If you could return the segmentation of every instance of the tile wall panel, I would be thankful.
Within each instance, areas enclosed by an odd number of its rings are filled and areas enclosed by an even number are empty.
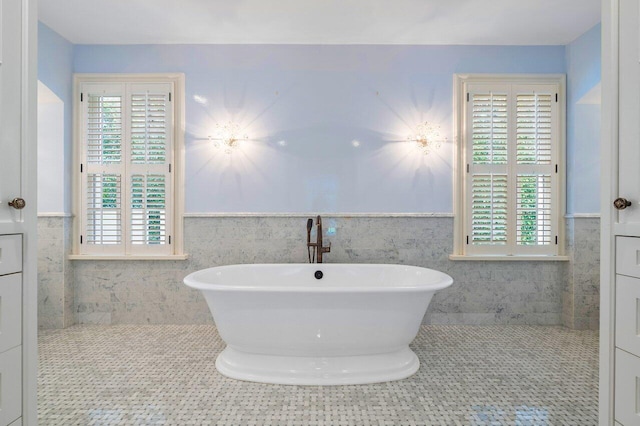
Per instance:
[[[447,257],[452,251],[453,219],[448,217],[323,217],[325,230],[334,229],[324,239],[332,244],[331,252],[324,257],[328,263],[399,263],[433,268],[451,274],[455,285],[436,294],[424,318],[424,323],[489,325],[493,324],[564,325],[577,328],[597,328],[599,283],[599,219],[568,219],[567,246],[572,262],[452,262]],[[181,280],[189,273],[203,268],[230,264],[307,262],[305,217],[185,217],[185,246],[190,258],[184,261],[66,261],[70,229],[70,219],[41,218],[40,277],[40,326],[44,328],[61,328],[73,323],[100,324],[205,324],[213,322],[202,294],[183,285]]]

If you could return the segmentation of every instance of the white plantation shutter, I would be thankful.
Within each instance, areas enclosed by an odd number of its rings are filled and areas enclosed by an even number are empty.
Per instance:
[[[469,99],[469,125],[471,130],[470,147],[470,175],[469,188],[470,208],[468,241],[473,246],[484,246],[486,251],[503,251],[507,242],[508,188],[508,122],[509,118],[508,103],[508,86],[471,93]]]
[[[555,238],[552,239],[553,224],[552,217],[552,179],[550,175],[528,174],[518,174],[516,184],[517,191],[516,224],[516,242],[518,245],[535,246],[547,246],[555,243]]]
[[[466,175],[464,188],[466,209],[464,221],[465,245],[464,252],[468,254],[521,255],[557,254],[559,186],[558,169],[560,116],[557,98],[559,84],[504,84],[478,83],[467,85],[465,108],[465,147]]]
[[[558,132],[553,130],[559,119],[556,99],[557,87],[521,86],[514,86],[513,101],[515,105],[515,164],[516,186],[516,245],[521,246],[519,250],[534,253],[544,253],[555,252],[557,228],[553,215],[555,210],[554,201],[558,197],[555,146],[557,142]]]
[[[519,93],[515,94],[516,110],[516,159],[518,164],[552,164],[552,116],[554,97],[551,93],[537,93],[535,88],[529,88],[529,93]]]
[[[121,164],[122,156],[122,108],[122,94],[119,87],[102,88],[96,88],[97,93],[87,93],[86,116],[87,164]]]
[[[88,245],[116,245],[120,246],[123,242],[122,227],[122,179],[120,174],[98,173],[93,173],[89,172],[87,175],[87,187],[86,194],[87,198],[86,215],[86,239],[85,243]]]
[[[136,85],[130,96],[130,103],[131,111],[130,115],[131,129],[131,164],[166,164],[167,146],[169,136],[168,132],[170,124],[170,108],[168,98],[168,92],[160,92],[152,85]]]
[[[131,178],[130,216],[131,232],[131,243],[134,245],[164,245],[168,243],[167,232],[167,185],[166,176],[162,174],[148,174],[146,175],[133,175]]]
[[[474,245],[506,245],[507,241],[508,186],[508,179],[506,174],[474,174],[472,177],[471,188],[471,216],[470,243]]]
[[[501,91],[493,92],[489,91],[482,93],[474,93],[471,108],[472,144],[472,156],[474,164],[491,165],[507,165],[507,146],[508,140],[507,127],[508,121],[507,98],[506,87]]]
[[[83,229],[81,241],[87,252],[99,254],[115,254],[124,251],[123,218],[122,206],[123,196],[124,164],[123,142],[124,138],[123,119],[124,111],[124,91],[122,85],[88,85],[82,95],[83,129],[83,160],[81,165],[82,173],[82,217]]]
[[[87,83],[82,85],[82,124],[83,128],[82,153],[82,215],[80,254],[140,255],[160,255],[171,254],[171,235],[173,227],[173,182],[171,168],[173,154],[173,108],[171,102],[172,83],[125,83],[103,84]]]
[[[172,190],[169,169],[170,162],[167,153],[172,151],[171,129],[172,121],[172,110],[169,99],[170,91],[170,84],[136,84],[130,86],[128,91],[129,141],[128,215],[127,217],[129,229],[128,238],[129,252],[135,254],[152,253],[170,253],[168,224],[172,223],[170,204]]]

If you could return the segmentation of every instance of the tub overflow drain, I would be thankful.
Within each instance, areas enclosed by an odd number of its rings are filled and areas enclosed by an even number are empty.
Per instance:
[[[318,270],[319,271],[316,271],[314,275],[316,279],[322,279],[323,277],[323,272]]]

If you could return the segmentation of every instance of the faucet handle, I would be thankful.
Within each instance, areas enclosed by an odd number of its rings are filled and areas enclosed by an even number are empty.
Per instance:
[[[307,242],[309,245],[311,236],[311,232],[313,225],[313,219],[311,218],[309,218],[307,222]]]

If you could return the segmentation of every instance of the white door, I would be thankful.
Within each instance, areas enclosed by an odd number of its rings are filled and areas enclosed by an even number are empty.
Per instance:
[[[603,180],[601,209],[602,227],[601,268],[601,336],[600,401],[600,425],[620,424],[625,426],[640,425],[637,403],[640,399],[640,341],[638,334],[640,324],[640,5],[638,0],[603,0],[602,19],[603,41],[602,83],[603,91],[602,176]]]
[[[616,211],[615,230],[617,234],[640,236],[640,61],[640,32],[638,27],[640,16],[638,0],[622,0],[620,4],[619,49],[619,126],[618,130],[619,150],[618,197],[626,199],[632,203],[629,207]]]
[[[21,221],[22,217],[21,211],[7,206],[12,199],[21,196],[21,121],[22,109],[16,106],[21,105],[21,90],[22,72],[20,64],[22,54],[21,44],[15,42],[21,33],[21,20],[14,17],[21,15],[21,5],[20,1],[3,0],[1,13],[2,19],[2,40],[0,74],[1,87],[0,98],[0,138],[2,142],[0,154],[0,234],[5,234],[16,231],[15,223]]]
[[[0,425],[13,423],[19,420],[25,425],[33,425],[37,423],[36,410],[37,311],[36,208],[36,137],[35,133],[37,65],[35,56],[37,15],[34,0],[0,0]]]

